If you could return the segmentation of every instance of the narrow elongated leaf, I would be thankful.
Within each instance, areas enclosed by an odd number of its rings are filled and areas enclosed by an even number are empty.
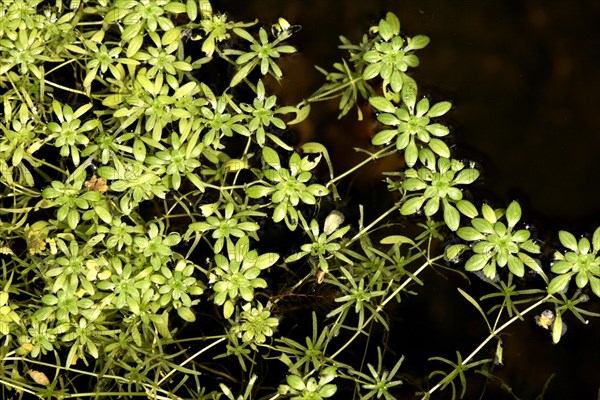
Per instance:
[[[460,288],[456,288],[462,296],[477,309],[482,316],[487,325],[489,330],[491,331],[492,330],[486,315],[482,308],[481,307],[473,297]]]
[[[411,239],[405,236],[399,235],[390,235],[380,240],[381,245],[382,244],[394,244],[392,245],[401,244],[408,244],[415,245],[414,241]]]
[[[243,79],[247,77],[257,64],[258,62],[255,60],[252,61],[240,68],[237,72],[232,78],[230,84],[231,87],[233,87],[240,83]]]

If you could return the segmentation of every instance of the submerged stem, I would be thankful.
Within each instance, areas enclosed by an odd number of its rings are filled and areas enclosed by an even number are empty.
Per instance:
[[[488,337],[473,350],[461,363],[457,368],[461,368],[467,364],[470,360],[476,356],[487,343],[495,337],[501,332],[517,320],[521,319],[523,315],[527,314],[548,300],[553,296],[549,294],[524,310],[523,312],[518,315],[516,315],[510,319],[498,328],[491,331]],[[432,393],[438,389],[444,384],[444,380],[442,380],[423,395],[422,399],[428,399]]]

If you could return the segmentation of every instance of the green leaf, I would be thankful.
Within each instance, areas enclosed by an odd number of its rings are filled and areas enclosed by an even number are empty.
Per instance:
[[[187,0],[186,5],[186,11],[187,15],[190,20],[191,21],[195,21],[198,15],[198,8],[195,0]]]
[[[461,239],[468,241],[474,241],[483,240],[487,237],[486,236],[479,232],[479,231],[472,227],[460,227],[462,228],[458,229],[457,234]]]
[[[578,243],[578,252],[581,254],[588,254],[591,248],[590,243],[588,239],[584,237],[585,238],[581,238]]]
[[[382,130],[374,135],[371,141],[373,145],[377,146],[382,145],[384,145],[391,141],[397,134],[397,130]]]
[[[400,212],[403,215],[410,215],[415,213],[419,211],[421,208],[426,198],[422,196],[418,196],[407,200],[402,206]]]
[[[269,187],[261,185],[254,185],[246,189],[246,194],[251,198],[257,199],[263,197],[272,193],[276,190],[274,187]]]
[[[433,123],[435,124],[430,124],[425,127],[425,128],[430,134],[434,136],[441,137],[448,135],[449,131],[448,127],[438,123]]]
[[[414,191],[421,190],[427,188],[427,184],[419,179],[415,178],[409,178],[402,182],[402,188],[408,191]]]
[[[555,293],[563,291],[564,289],[568,284],[573,274],[574,273],[569,273],[567,274],[561,275],[554,277],[548,286],[547,290],[549,294],[555,294]]]
[[[594,253],[598,253],[600,250],[600,227],[598,227],[595,231],[593,235],[592,241],[593,245],[593,251]]]
[[[230,299],[226,300],[223,306],[223,310],[224,316],[225,319],[229,319],[233,314],[235,307],[234,309],[234,305]]]
[[[424,212],[426,216],[431,216],[435,214],[439,209],[440,200],[439,196],[434,196],[426,202],[424,209]]]
[[[394,35],[398,35],[400,32],[400,26],[401,28],[400,22],[398,18],[395,14],[391,12],[387,12],[386,15],[385,21],[388,23],[391,30]]]
[[[406,161],[407,166],[412,167],[413,167],[418,159],[419,152],[417,147],[415,143],[411,140],[409,144],[407,146],[404,153],[405,163]]]
[[[393,114],[396,110],[396,107],[391,103],[392,102],[384,97],[377,96],[379,97],[373,97],[369,98],[369,103],[375,108],[380,111]]]
[[[592,275],[590,275],[589,278],[590,286],[592,290],[596,296],[600,297],[600,280],[599,278]]]
[[[450,150],[446,144],[442,140],[434,138],[432,138],[429,142],[429,147],[437,154],[441,157],[448,158],[450,157]]]
[[[257,64],[258,62],[257,60],[253,60],[239,69],[235,75],[232,78],[230,82],[230,87],[233,87],[240,83],[243,79],[247,77]]]
[[[491,325],[490,325],[488,320],[486,314],[481,307],[473,297],[460,288],[457,288],[460,294],[470,303],[479,311],[487,325],[490,330],[491,330]]]
[[[94,206],[94,211],[98,216],[101,220],[107,224],[111,224],[112,220],[112,215],[108,209],[105,206],[101,205],[97,205],[99,206]]]
[[[67,222],[68,226],[72,229],[76,228],[80,220],[80,216],[79,212],[75,209],[70,209],[67,215]]]
[[[557,344],[562,336],[563,332],[563,326],[562,315],[557,310],[555,319],[553,323],[552,338],[553,344]]]
[[[514,255],[510,254],[508,258],[508,267],[509,269],[515,276],[522,277],[524,276],[524,265],[522,261]]]
[[[381,63],[373,63],[375,64],[371,64],[364,69],[363,74],[363,79],[368,80],[372,79],[377,76],[379,75],[382,65]]]
[[[454,179],[454,183],[457,184],[470,184],[474,182],[479,176],[480,174],[479,170],[475,169],[465,169],[460,171]]]
[[[292,120],[286,124],[291,125],[299,123],[303,121],[307,118],[310,113],[311,108],[309,104],[305,104],[307,105],[304,105],[296,111],[296,117]]]
[[[116,22],[120,20],[131,12],[131,10],[120,7],[115,7],[106,14],[105,18],[105,22],[112,23]]]
[[[418,88],[416,82],[412,79],[406,79],[402,86],[401,93],[402,99],[404,103],[411,111],[414,110],[414,106],[415,106]]]
[[[181,306],[177,310],[177,312],[180,317],[184,320],[188,322],[194,322],[196,319],[195,314],[192,312],[190,308]]]
[[[457,245],[453,245],[446,247],[445,251],[445,255],[448,260],[452,260],[454,259],[465,251],[469,249],[469,246],[462,244],[455,244]]]
[[[571,263],[564,260],[559,260],[552,264],[551,271],[558,274],[562,274],[566,273],[572,269],[572,265]]]
[[[408,244],[415,245],[414,241],[411,239],[405,236],[399,235],[390,235],[380,240],[381,245],[382,244],[390,244],[394,245],[399,244]]]
[[[378,28],[380,36],[386,41],[389,41],[394,34],[393,29],[390,24],[386,21],[384,20],[380,20]]]
[[[562,245],[570,250],[575,251],[573,252],[578,252],[578,246],[576,238],[570,233],[566,231],[559,231],[558,236],[559,234],[559,239]]]
[[[426,116],[431,117],[438,117],[443,115],[447,113],[450,109],[452,105],[450,102],[446,101],[442,102],[437,103],[430,108],[426,115]]]
[[[299,376],[295,375],[287,375],[286,377],[286,381],[289,386],[293,389],[299,391],[303,391],[305,387],[305,385],[303,381]]]
[[[488,253],[489,254],[476,254],[471,257],[467,261],[465,265],[465,270],[470,271],[478,271],[484,268],[490,259],[492,255]]]
[[[429,100],[425,97],[424,97],[417,103],[416,108],[416,115],[420,117],[424,115],[428,112],[430,106],[429,104]]]
[[[459,228],[460,222],[460,215],[456,208],[449,204],[444,198],[444,220],[446,224],[451,231],[455,231]]]
[[[405,46],[405,51],[422,49],[428,45],[430,41],[430,38],[424,35],[418,35],[408,39],[408,44],[409,45]]]
[[[279,259],[279,255],[275,253],[267,253],[259,256],[256,261],[254,265],[258,268],[262,270],[270,267],[276,263]]]
[[[302,258],[306,256],[308,254],[305,252],[298,252],[287,257],[284,261],[287,263],[289,263],[297,261]]]
[[[264,161],[270,166],[276,170],[279,170],[281,167],[280,160],[279,156],[275,150],[267,146],[265,146],[262,151],[262,156]]]
[[[272,217],[274,222],[278,222],[282,221],[285,217],[287,213],[287,202],[281,202],[273,211],[273,217]]]
[[[466,200],[459,200],[459,201],[455,203],[458,209],[461,213],[469,218],[473,219],[473,218],[477,217],[478,213],[477,209],[476,208],[470,201]]]
[[[482,209],[482,215],[485,220],[491,224],[494,224],[497,220],[496,214],[494,210],[488,205],[487,204],[483,204]]]
[[[405,82],[407,77],[401,72],[397,70],[394,70],[391,75],[389,82],[392,89],[393,93],[398,93],[403,87],[404,82]]]
[[[512,201],[508,207],[506,211],[506,219],[508,223],[508,226],[512,228],[513,227],[517,224],[521,217],[521,208],[518,202],[516,201]]]
[[[322,398],[328,398],[333,396],[337,391],[337,386],[334,384],[326,384],[320,388],[318,392],[318,395]]]

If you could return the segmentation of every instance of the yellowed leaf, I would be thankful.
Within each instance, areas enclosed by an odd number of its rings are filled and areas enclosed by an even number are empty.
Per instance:
[[[50,384],[50,382],[46,375],[42,372],[34,370],[28,370],[27,372],[30,377],[38,384],[42,385],[46,385],[45,386]]]

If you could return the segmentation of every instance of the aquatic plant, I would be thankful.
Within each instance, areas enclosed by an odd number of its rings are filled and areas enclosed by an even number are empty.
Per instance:
[[[502,362],[502,331],[542,306],[555,310],[538,315],[537,321],[557,344],[564,333],[563,315],[569,311],[579,320],[598,315],[579,306],[589,296],[600,297],[600,227],[589,241],[561,230],[557,235],[567,252],[556,251],[552,266],[536,258],[542,247],[522,218],[520,205],[514,200],[505,209],[479,203],[467,191],[481,173],[469,160],[458,159],[453,152],[444,118],[453,104],[424,97],[410,71],[421,63],[416,53],[428,45],[429,37],[402,35],[398,18],[389,12],[356,43],[342,37],[343,60],[323,72],[326,83],[309,98],[295,105],[283,105],[270,84],[285,75],[277,61],[297,50],[289,42],[298,28],[282,18],[270,27],[230,19],[205,0],[96,0],[74,1],[9,0],[0,5],[0,86],[2,103],[0,125],[0,249],[3,257],[0,284],[0,376],[3,398],[61,398],[86,396],[208,399],[291,398],[396,398],[396,389],[412,384],[402,375],[406,358],[389,348],[393,304],[406,303],[427,284],[424,271],[468,277],[462,270],[483,274],[488,292],[478,300],[459,287],[458,292],[482,314],[488,333],[467,357],[456,351],[456,360],[431,357],[443,365],[426,378],[431,385],[409,389],[426,399],[447,388],[453,397],[465,395],[469,371],[491,374],[485,367]],[[340,116],[364,118],[359,102],[373,109],[380,124],[363,159],[347,171],[337,175],[326,145],[295,140],[290,132],[324,101],[338,101]],[[383,174],[392,200],[390,208],[374,217],[366,217],[362,205],[353,200],[351,190],[338,190],[360,169],[385,158],[401,156],[406,166]],[[529,270],[534,274],[523,287],[515,285]],[[487,313],[480,304],[494,301]]]

